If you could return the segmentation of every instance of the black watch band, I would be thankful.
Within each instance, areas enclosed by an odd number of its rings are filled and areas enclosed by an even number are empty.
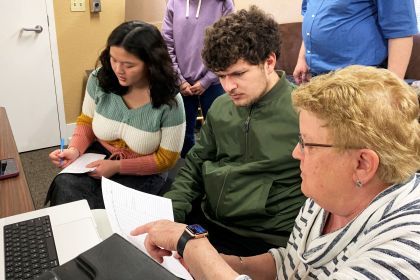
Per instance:
[[[177,251],[180,256],[183,257],[183,253],[187,242],[195,237],[193,237],[193,236],[186,231],[185,230],[178,241],[177,246]]]
[[[189,240],[194,239],[206,237],[208,233],[206,229],[204,229],[201,225],[195,224],[191,225],[188,225],[185,229],[183,233],[177,243],[177,251],[180,256],[183,257],[183,253],[186,245]]]

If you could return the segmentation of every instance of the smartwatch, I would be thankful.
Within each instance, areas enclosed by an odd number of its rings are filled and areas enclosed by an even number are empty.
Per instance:
[[[207,236],[208,234],[207,230],[202,227],[201,225],[197,224],[193,224],[187,226],[184,231],[177,243],[177,251],[180,256],[183,257],[183,253],[187,242],[192,239],[203,238]]]

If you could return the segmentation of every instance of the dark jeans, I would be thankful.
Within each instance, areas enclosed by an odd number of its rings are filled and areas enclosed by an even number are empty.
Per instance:
[[[56,176],[50,186],[45,203],[50,202],[50,206],[58,205],[83,199],[86,199],[91,209],[105,208],[102,196],[101,179],[95,179],[86,174],[75,174],[63,173]],[[123,175],[117,174],[109,178],[111,180],[133,189],[156,195],[160,193],[166,181],[158,174],[144,176],[128,175]],[[86,152],[100,153],[105,154],[109,157],[110,153],[98,143],[96,141]]]
[[[185,135],[184,144],[181,153],[181,157],[184,158],[185,156],[195,143],[195,135],[194,137],[196,121],[198,113],[198,108],[200,105],[204,118],[205,118],[210,107],[215,99],[224,93],[224,89],[220,84],[216,84],[209,87],[202,95],[198,96],[197,95],[191,96],[183,96],[183,100],[186,117],[186,131]]]
[[[204,215],[199,204],[200,199],[195,201],[194,200],[192,212],[187,216],[186,221],[187,224],[199,224],[208,230],[208,238],[210,242],[216,249],[220,253],[228,255],[244,256],[252,256],[267,253],[270,248],[279,248],[276,245],[268,243],[260,239],[256,238],[245,237],[232,232],[208,220]],[[285,236],[289,237],[290,233],[288,232],[284,232]]]

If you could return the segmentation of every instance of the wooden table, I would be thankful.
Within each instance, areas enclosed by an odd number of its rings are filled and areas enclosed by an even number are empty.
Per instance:
[[[13,135],[7,116],[5,108],[0,107],[0,159],[11,158],[15,158],[19,171],[19,175],[16,177],[0,180],[0,218],[22,213],[34,210],[34,206],[22,165]]]

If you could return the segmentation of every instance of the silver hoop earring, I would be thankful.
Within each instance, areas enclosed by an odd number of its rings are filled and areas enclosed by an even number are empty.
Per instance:
[[[361,188],[363,185],[363,184],[358,178],[355,183],[355,185],[357,188]]]

